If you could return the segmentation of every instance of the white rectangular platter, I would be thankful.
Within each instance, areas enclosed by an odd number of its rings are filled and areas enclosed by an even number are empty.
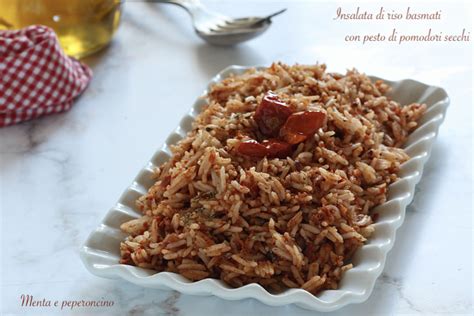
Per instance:
[[[375,225],[375,232],[365,245],[358,250],[352,260],[354,268],[346,272],[337,290],[325,290],[315,296],[301,289],[291,289],[279,294],[271,294],[258,284],[251,284],[238,288],[231,288],[220,280],[206,279],[196,282],[192,282],[175,273],[153,271],[133,266],[120,264],[119,244],[126,236],[119,228],[122,223],[141,216],[135,206],[135,200],[146,192],[153,183],[152,177],[153,169],[170,159],[169,145],[175,144],[190,131],[192,122],[206,103],[204,96],[207,90],[197,99],[189,113],[182,119],[179,126],[167,139],[165,145],[155,153],[98,226],[90,235],[81,249],[81,259],[90,272],[101,277],[123,279],[141,286],[160,289],[172,289],[186,294],[201,295],[214,295],[225,299],[234,300],[253,298],[272,306],[295,304],[304,308],[319,311],[330,311],[338,309],[348,304],[365,301],[372,292],[376,280],[382,272],[388,251],[393,247],[397,230],[403,223],[407,205],[412,201],[416,184],[420,181],[425,163],[428,159],[439,128],[444,119],[449,102],[447,94],[443,89],[408,79],[394,82],[383,80],[392,86],[391,97],[402,104],[416,103],[425,103],[428,108],[421,120],[418,128],[409,136],[405,149],[411,158],[401,166],[400,179],[389,187],[387,202],[373,210],[380,215]],[[249,67],[231,66],[222,71],[211,80],[208,87],[230,75],[243,73]],[[372,76],[372,80],[381,79]]]

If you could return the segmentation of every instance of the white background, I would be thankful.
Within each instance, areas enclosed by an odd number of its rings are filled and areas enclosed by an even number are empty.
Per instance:
[[[208,46],[195,36],[186,13],[179,8],[163,4],[129,3],[125,5],[123,21],[110,47],[85,61],[93,68],[95,75],[89,87],[69,112],[12,127],[0,129],[0,184],[2,255],[2,313],[9,315],[72,313],[51,308],[21,308],[20,294],[31,294],[36,299],[60,300],[64,299],[111,300],[116,303],[112,308],[80,309],[72,310],[79,315],[91,314],[118,315],[316,315],[294,306],[278,308],[266,306],[254,300],[226,301],[213,297],[194,297],[166,291],[143,289],[125,282],[97,278],[86,271],[78,257],[80,246],[147,160],[175,127],[212,76],[230,64],[251,65],[268,65],[273,61],[306,63],[325,62],[331,72],[354,67],[369,74],[395,80],[409,78],[444,87],[451,97],[451,105],[412,204],[408,208],[405,222],[398,232],[395,246],[389,254],[384,272],[367,302],[346,307],[333,315],[436,314],[471,314],[473,310],[472,243],[472,42],[454,43],[348,43],[343,40],[345,34],[388,33],[395,27],[401,32],[422,34],[429,28],[447,33],[460,33],[464,27],[472,33],[472,5],[458,2],[371,2],[347,3],[310,1],[264,2],[237,1],[206,1],[210,7],[232,16],[264,15],[285,7],[289,10],[275,19],[270,29],[258,39],[234,48],[219,48]],[[413,10],[427,12],[442,10],[442,21],[333,21],[338,6],[351,13],[358,5],[363,10],[377,11],[381,6],[403,12],[409,4]]]

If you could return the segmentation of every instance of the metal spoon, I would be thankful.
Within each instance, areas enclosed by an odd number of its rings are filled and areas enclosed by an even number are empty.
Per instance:
[[[223,46],[234,45],[249,40],[258,36],[267,30],[271,23],[271,18],[286,11],[286,9],[281,10],[265,17],[255,17],[233,18],[229,17],[210,11],[203,6],[199,0],[147,0],[151,2],[167,3],[177,5],[185,9],[191,16],[196,34],[209,43]],[[129,1],[134,2],[133,0]]]

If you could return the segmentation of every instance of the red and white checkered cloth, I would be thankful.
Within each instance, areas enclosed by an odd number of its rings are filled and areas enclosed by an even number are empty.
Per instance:
[[[72,105],[73,101],[86,87],[92,76],[91,69],[77,60],[65,55],[53,30],[44,26],[33,25],[20,30],[12,31],[0,31],[0,127],[11,125],[48,114],[61,112],[69,109]]]

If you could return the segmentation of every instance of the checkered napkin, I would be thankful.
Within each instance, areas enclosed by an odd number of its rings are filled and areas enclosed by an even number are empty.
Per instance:
[[[20,30],[12,31],[0,31],[0,127],[3,127],[39,117],[43,115],[61,112],[69,109],[72,105],[73,101],[86,87],[92,76],[92,70],[77,60],[66,56],[60,46],[54,31],[44,26],[33,25]]]

